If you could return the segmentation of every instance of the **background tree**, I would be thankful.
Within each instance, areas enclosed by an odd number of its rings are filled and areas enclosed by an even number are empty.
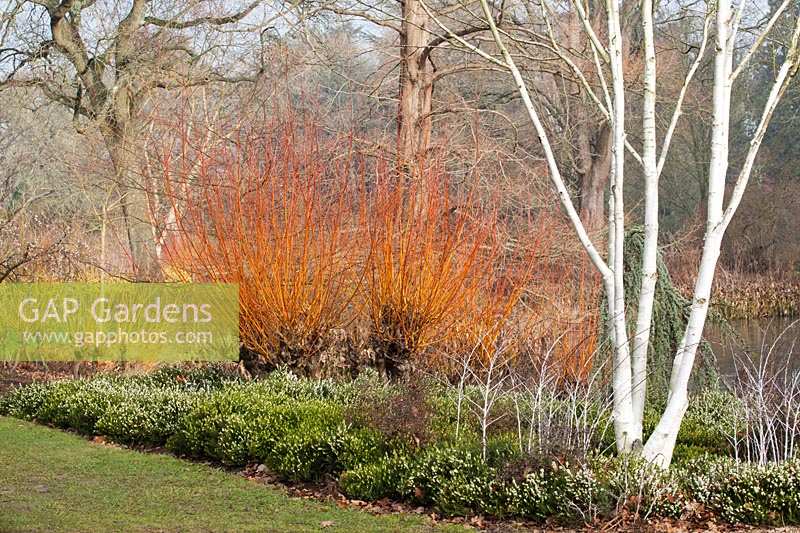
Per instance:
[[[6,10],[3,31],[4,43],[0,53],[0,88],[34,88],[50,100],[71,110],[76,128],[81,131],[88,126],[97,128],[107,149],[113,168],[113,178],[109,186],[118,198],[134,277],[145,278],[157,275],[157,266],[154,260],[152,232],[147,217],[144,186],[136,176],[137,146],[152,95],[157,91],[218,82],[253,81],[263,69],[263,57],[259,52],[264,30],[285,13],[258,0],[242,5],[189,0],[166,3],[136,0],[130,3],[113,0],[88,1],[66,0],[21,1],[11,1]]]

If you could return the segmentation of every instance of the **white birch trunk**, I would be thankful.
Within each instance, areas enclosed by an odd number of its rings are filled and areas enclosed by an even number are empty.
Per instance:
[[[637,317],[632,345],[632,392],[633,414],[636,426],[635,431],[638,439],[642,440],[642,426],[646,395],[648,349],[650,344],[650,334],[657,276],[658,218],[658,163],[656,151],[656,76],[657,78],[652,0],[642,0],[641,4],[643,23],[644,55],[644,84],[642,134],[643,138],[643,149],[642,156],[645,187],[645,230],[642,260],[642,278],[637,309]]]
[[[707,315],[709,306],[714,273],[719,255],[722,233],[720,224],[722,220],[725,185],[729,161],[730,103],[731,102],[733,45],[731,37],[733,14],[730,0],[718,0],[716,19],[716,50],[714,66],[714,74],[711,152],[709,171],[706,232],[698,274],[694,288],[689,318],[681,345],[674,359],[667,405],[655,429],[645,445],[643,453],[646,459],[666,467],[671,461],[678,432],[688,404],[688,384]]]
[[[623,254],[625,226],[624,200],[625,122],[625,91],[623,65],[623,46],[620,22],[619,0],[607,0],[609,43],[608,48],[612,79],[613,107],[611,111],[612,131],[612,158],[611,194],[613,198],[613,224],[609,228],[609,241],[612,246],[613,256],[608,258],[612,269],[614,290],[606,296],[613,300],[613,313],[610,317],[614,325],[614,365],[612,381],[613,393],[613,415],[616,446],[619,453],[630,451],[636,440],[641,440],[641,432],[637,434],[632,401],[632,384],[630,352],[626,319],[624,281],[624,258]]]
[[[796,21],[793,35],[786,58],[774,83],[727,207],[723,213],[725,181],[728,165],[728,146],[730,119],[730,103],[733,79],[732,70],[733,42],[728,37],[731,29],[732,13],[729,0],[719,0],[717,19],[717,54],[715,60],[714,109],[710,168],[707,230],[687,328],[679,350],[674,360],[667,406],[659,422],[644,448],[644,458],[664,467],[670,465],[677,436],[688,402],[688,385],[709,307],[712,282],[724,233],[740,202],[749,179],[754,161],[773,113],[798,68],[798,43],[800,39],[800,18]]]

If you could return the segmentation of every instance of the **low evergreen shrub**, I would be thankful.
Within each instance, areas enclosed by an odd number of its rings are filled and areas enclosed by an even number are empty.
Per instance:
[[[413,460],[405,453],[401,451],[396,451],[372,462],[368,462],[347,470],[342,473],[339,480],[340,487],[344,494],[353,499],[373,501],[385,498],[400,499],[407,497],[406,489],[412,468]]]
[[[431,388],[423,402],[410,398],[408,390],[389,385],[370,373],[350,383],[301,379],[280,370],[262,380],[245,384],[223,369],[185,369],[170,367],[147,375],[36,383],[16,388],[0,398],[0,413],[93,435],[99,433],[121,444],[165,446],[175,453],[237,465],[260,462],[285,479],[302,482],[336,478],[343,493],[354,499],[373,500],[388,498],[431,507],[445,515],[479,514],[539,520],[552,518],[583,523],[624,510],[641,517],[689,517],[697,508],[708,510],[731,523],[772,524],[800,524],[800,460],[763,466],[733,461],[728,440],[740,423],[738,406],[727,393],[716,390],[705,391],[692,399],[678,440],[674,467],[665,473],[634,458],[599,453],[584,459],[547,453],[539,456],[521,452],[518,431],[498,425],[483,451],[477,432],[464,419],[457,439],[451,391]],[[424,433],[393,429],[375,420],[377,411],[355,417],[354,406],[365,406],[364,398],[386,398],[385,409],[401,398],[408,417],[425,404],[427,421],[437,429]],[[651,428],[657,419],[650,411],[646,422]]]
[[[199,393],[173,389],[142,388],[119,396],[107,405],[96,421],[95,432],[107,436],[116,442],[128,445],[140,445],[163,446],[169,437],[176,432],[182,419],[200,399]]]
[[[473,446],[436,446],[426,450],[412,465],[406,479],[401,487],[401,494],[415,503],[431,506],[444,515],[501,514],[502,484],[499,480],[495,469],[482,460],[480,449]]]
[[[749,463],[737,462],[729,458],[713,458],[707,457],[690,462],[683,467],[680,475],[685,481],[685,489],[687,497],[704,505],[728,522],[738,523],[780,525],[800,523],[800,460],[760,465]]]

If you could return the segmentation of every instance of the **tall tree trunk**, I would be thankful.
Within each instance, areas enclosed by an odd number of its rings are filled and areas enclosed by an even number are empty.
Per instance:
[[[160,273],[154,241],[147,211],[147,204],[142,186],[137,182],[133,168],[135,163],[134,142],[128,129],[117,122],[105,129],[105,140],[114,168],[114,181],[119,194],[119,200],[126,243],[129,249],[132,277],[139,281],[154,281],[160,278]]]
[[[716,24],[716,50],[714,66],[713,117],[708,185],[707,222],[699,271],[695,283],[690,313],[684,335],[673,362],[667,406],[644,448],[644,455],[647,460],[667,467],[671,461],[678,432],[688,405],[688,386],[697,348],[700,343],[710,301],[712,284],[724,230],[722,226],[725,184],[729,163],[729,143],[733,48],[730,42],[730,35],[733,23],[733,12],[730,0],[720,0],[717,7]]]
[[[613,105],[610,110],[612,130],[612,171],[610,193],[613,198],[613,211],[609,214],[614,223],[609,228],[609,241],[613,243],[613,255],[609,255],[609,262],[612,266],[614,291],[613,295],[614,349],[614,369],[612,381],[614,430],[618,453],[629,452],[641,437],[637,432],[637,424],[634,418],[632,398],[632,380],[631,357],[627,328],[624,292],[624,259],[623,255],[625,232],[624,188],[625,138],[625,94],[623,44],[619,9],[622,0],[609,0],[607,5],[608,25],[608,53],[610,60],[612,99]]]
[[[642,156],[645,187],[645,236],[641,263],[642,275],[635,327],[632,344],[632,399],[637,438],[641,441],[643,436],[643,420],[646,397],[647,363],[657,278],[658,235],[659,231],[658,209],[659,201],[656,114],[656,98],[657,76],[653,11],[653,0],[642,0],[641,7],[644,53],[644,88],[642,118],[643,151]]]
[[[581,166],[580,173],[580,214],[586,228],[591,231],[601,228],[606,223],[605,206],[605,193],[612,168],[611,137],[611,130],[606,121],[600,126],[593,144],[589,136],[591,131],[587,123],[579,133],[579,146]]]
[[[403,20],[400,41],[400,64],[397,147],[398,168],[405,170],[412,166],[420,157],[424,156],[429,146],[432,124],[431,114],[434,70],[428,54],[427,46],[430,35],[427,29],[429,17],[418,0],[403,0],[401,4]]]

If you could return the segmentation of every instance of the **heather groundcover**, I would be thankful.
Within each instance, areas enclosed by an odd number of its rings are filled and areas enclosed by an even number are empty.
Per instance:
[[[800,464],[796,460],[759,465],[734,461],[728,435],[738,421],[734,398],[714,389],[698,394],[690,406],[676,452],[676,465],[664,472],[630,459],[614,457],[603,410],[584,398],[577,407],[568,397],[552,396],[533,406],[521,395],[510,395],[492,406],[492,426],[486,429],[473,406],[478,405],[480,390],[464,390],[419,379],[406,383],[388,383],[371,372],[346,382],[297,378],[289,372],[276,371],[257,381],[244,382],[214,366],[192,370],[168,368],[137,376],[103,375],[89,379],[36,383],[12,390],[0,399],[0,414],[38,422],[91,435],[102,435],[117,443],[134,446],[163,447],[177,455],[207,460],[230,466],[261,464],[287,482],[334,482],[348,498],[371,501],[387,498],[427,507],[446,516],[479,515],[539,521],[553,518],[565,523],[584,523],[623,512],[641,517],[687,518],[710,513],[730,523],[777,524],[800,523]],[[546,409],[552,420],[575,416],[594,421],[599,429],[588,435],[584,454],[577,446],[557,448],[520,423],[524,420],[542,420],[534,416],[536,410]]]

